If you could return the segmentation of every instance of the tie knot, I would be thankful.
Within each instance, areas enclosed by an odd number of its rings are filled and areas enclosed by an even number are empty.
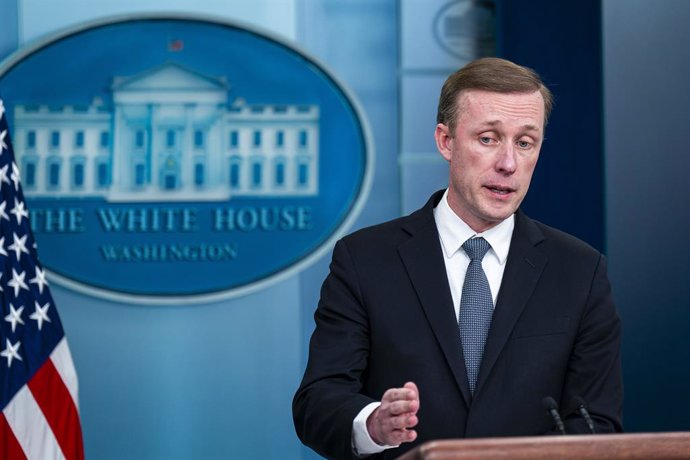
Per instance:
[[[481,261],[485,255],[487,251],[491,248],[490,244],[482,237],[476,238],[471,238],[467,240],[463,243],[462,247],[467,254],[471,260],[477,260]]]

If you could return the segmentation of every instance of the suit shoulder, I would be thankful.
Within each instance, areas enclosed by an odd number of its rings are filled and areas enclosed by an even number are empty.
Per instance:
[[[410,216],[405,216],[359,229],[343,237],[344,241],[349,244],[358,244],[379,241],[394,241],[409,234],[405,230],[410,220]]]
[[[543,244],[555,251],[562,252],[566,255],[572,256],[591,257],[599,258],[601,255],[600,251],[596,249],[586,242],[568,233],[535,220],[531,221],[540,229],[544,236]]]
[[[432,211],[421,209],[409,215],[401,217],[359,229],[349,234],[342,238],[348,247],[366,247],[370,249],[374,249],[378,247],[385,247],[396,246],[402,242],[410,238],[410,235],[420,229],[429,225],[436,227]]]
[[[365,227],[355,231],[346,236],[342,239],[348,244],[375,242],[394,244],[405,240],[415,233],[421,230],[427,229],[431,226],[435,227],[435,223],[433,210],[439,202],[444,194],[445,190],[439,190],[432,194],[424,206],[407,215],[389,220],[381,223]]]

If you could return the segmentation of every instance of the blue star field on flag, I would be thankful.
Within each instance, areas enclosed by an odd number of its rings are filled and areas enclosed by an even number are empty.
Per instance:
[[[38,260],[35,241],[30,227],[29,216],[21,189],[19,169],[15,163],[4,104],[0,99],[0,262],[2,266],[0,273],[0,299],[2,312],[0,316],[0,407],[4,409],[13,396],[23,387],[47,359],[64,334],[62,326],[53,304],[45,273]]]

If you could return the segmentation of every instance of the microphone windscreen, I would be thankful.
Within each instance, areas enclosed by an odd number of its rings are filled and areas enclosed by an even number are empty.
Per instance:
[[[573,400],[576,405],[577,408],[584,407],[586,408],[586,404],[584,399],[580,396],[579,395],[575,395],[574,397],[573,395]]]
[[[542,400],[542,404],[545,409],[549,410],[554,409],[554,410],[558,410],[558,406],[556,402],[553,397],[549,396],[547,396]]]

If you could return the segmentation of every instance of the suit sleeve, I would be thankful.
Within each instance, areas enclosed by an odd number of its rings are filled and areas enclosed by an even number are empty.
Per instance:
[[[296,431],[302,442],[327,458],[352,458],[352,427],[354,419],[361,409],[375,400],[360,393],[363,375],[367,366],[369,351],[369,328],[367,314],[362,301],[356,269],[345,243],[342,239],[336,244],[330,268],[330,273],[323,284],[319,304],[314,316],[316,327],[310,341],[308,362],[303,380],[293,400],[293,417]]]
[[[606,259],[601,255],[593,278],[585,309],[582,316],[579,329],[570,359],[560,406],[565,417],[566,432],[571,433],[590,433],[584,420],[576,411],[575,397],[580,396],[586,402],[598,433],[622,432],[621,413],[622,409],[621,342],[621,324],[613,301],[606,268]]]

